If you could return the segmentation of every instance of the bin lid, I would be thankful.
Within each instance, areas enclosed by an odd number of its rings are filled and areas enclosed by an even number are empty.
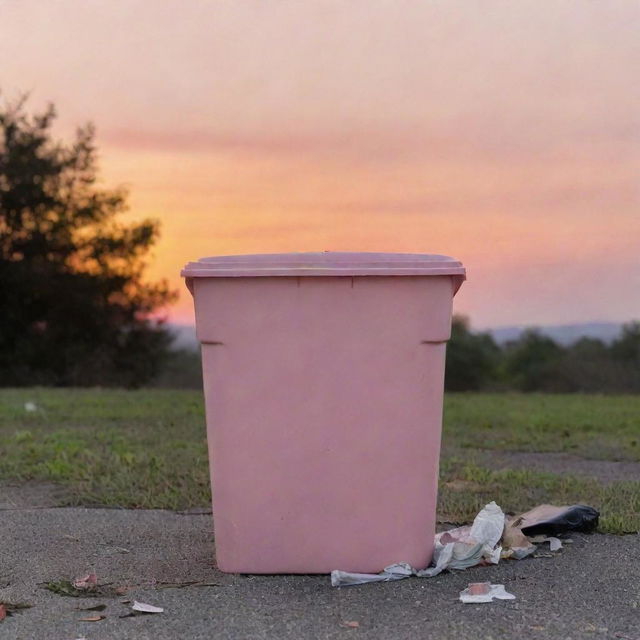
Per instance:
[[[186,265],[180,274],[185,278],[216,277],[315,276],[424,276],[445,275],[456,276],[456,291],[466,277],[465,270],[461,262],[448,256],[433,254],[357,252],[326,252],[317,252],[235,255],[206,257]]]

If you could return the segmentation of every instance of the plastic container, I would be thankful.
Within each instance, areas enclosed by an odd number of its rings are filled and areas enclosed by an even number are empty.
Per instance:
[[[212,257],[189,263],[181,273],[194,297],[198,338],[202,346],[204,386],[211,474],[217,564],[222,571],[245,573],[327,573],[334,569],[357,572],[378,572],[391,563],[407,562],[416,568],[425,568],[431,560],[434,537],[446,341],[450,335],[452,299],[466,275],[459,261],[440,255],[326,252]]]

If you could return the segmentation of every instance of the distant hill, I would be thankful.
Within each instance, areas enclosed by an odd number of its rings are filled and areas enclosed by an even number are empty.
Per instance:
[[[169,323],[168,327],[174,336],[172,347],[177,350],[178,349],[195,350],[199,349],[199,345],[196,334],[194,325],[176,324]]]
[[[609,344],[618,337],[622,328],[622,324],[601,322],[599,323],[587,323],[560,325],[554,325],[535,327],[542,333],[548,336],[558,343],[566,346],[583,337],[595,338]],[[523,326],[508,326],[504,327],[486,329],[499,344],[518,339],[522,332],[529,327]]]
[[[622,324],[616,323],[599,322],[601,323],[589,323],[558,325],[553,325],[537,327],[540,331],[562,345],[568,345],[583,337],[597,338],[609,344],[620,335]],[[173,345],[175,349],[197,350],[199,346],[196,336],[194,325],[170,324],[169,327],[175,336]],[[517,339],[527,327],[523,326],[507,326],[483,330],[490,333],[500,345],[508,341]]]

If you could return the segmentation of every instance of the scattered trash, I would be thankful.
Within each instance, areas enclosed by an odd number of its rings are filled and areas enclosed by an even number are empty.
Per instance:
[[[90,622],[95,622],[103,620],[107,617],[103,615],[97,615],[95,616],[89,616],[82,618],[79,619],[79,621]]]
[[[528,537],[524,535],[518,525],[518,516],[507,516],[505,522],[505,527],[502,539],[503,545],[503,551],[501,555],[502,559],[506,559],[511,558],[519,560],[535,552],[537,548]]]
[[[51,581],[45,584],[45,589],[62,596],[79,597],[87,596],[88,594],[82,592],[75,588],[69,580],[60,580],[58,581]]]
[[[545,540],[546,542],[547,540],[550,544],[550,550],[551,552],[555,552],[561,549],[562,547],[562,543],[558,538],[554,537],[550,537]]]
[[[25,411],[30,412],[34,412],[38,410],[38,409],[37,405],[33,402],[25,402],[24,407]]]
[[[77,578],[73,581],[72,585],[76,590],[81,591],[85,591],[94,590],[97,586],[97,578],[96,574],[92,573],[79,578]]]
[[[27,609],[32,607],[32,605],[25,603],[13,603],[0,601],[0,623],[6,618],[21,610]]]
[[[349,628],[359,628],[360,624],[358,621],[343,621],[340,625]]]
[[[416,570],[406,563],[398,563],[385,568],[380,574],[360,574],[334,570],[331,575],[332,586],[344,586],[362,584],[373,582],[397,580],[414,575],[418,577],[432,577],[447,569],[465,569],[484,562],[495,564],[499,563],[502,547],[496,546],[500,539],[505,525],[505,515],[495,502],[491,502],[480,511],[471,525],[436,534],[435,539],[433,562],[434,566],[421,570]]]
[[[480,583],[469,583],[467,589],[470,595],[476,596],[477,595],[486,595],[490,592],[491,584],[488,582],[484,582]]]
[[[133,617],[141,615],[154,614],[163,613],[165,609],[148,604],[139,602],[134,600],[132,607],[130,612],[124,615],[118,617],[123,618]]]
[[[90,598],[97,597],[116,597],[116,590],[111,587],[110,583],[98,584],[95,574],[90,574],[76,579],[72,582],[67,580],[50,581],[46,583],[42,583],[45,589],[62,596]]]
[[[83,608],[79,608],[80,611],[103,611],[107,608],[107,604],[99,604],[97,605]]]
[[[164,609],[163,608],[144,603],[139,602],[135,600],[131,610],[135,611],[150,614],[163,613]]]
[[[338,570],[331,571],[331,582],[332,586],[349,586],[363,584],[373,582],[384,582],[403,579],[415,574],[415,570],[406,563],[399,563],[386,567],[380,574],[369,574],[351,573]]]
[[[599,515],[598,511],[586,505],[575,505],[568,507],[557,507],[550,505],[541,505],[521,515],[508,517],[495,502],[490,502],[479,512],[471,526],[465,526],[435,534],[432,566],[418,571],[405,562],[389,565],[379,574],[362,574],[334,570],[331,574],[331,585],[337,587],[398,580],[412,576],[423,577],[433,577],[445,570],[461,570],[482,564],[498,564],[501,559],[512,559],[519,560],[531,555],[535,557],[553,557],[553,553],[562,548],[562,543],[554,534],[570,531],[591,531],[597,526]],[[551,553],[538,552],[536,543],[549,542]]]
[[[592,507],[580,504],[560,507],[545,504],[540,505],[518,517],[518,526],[525,535],[530,537],[540,535],[554,536],[571,531],[583,532],[588,533],[594,531],[599,521],[599,512]]]
[[[468,587],[461,592],[459,598],[464,603],[483,603],[492,602],[493,599],[508,600],[514,600],[515,596],[505,590],[504,585],[500,584],[495,585],[488,583],[471,583]],[[478,588],[478,585],[482,585],[482,589]]]

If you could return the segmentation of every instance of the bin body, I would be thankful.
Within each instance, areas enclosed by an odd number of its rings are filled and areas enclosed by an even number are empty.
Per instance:
[[[422,256],[422,262],[447,266],[426,267],[412,254],[346,254],[322,253],[211,258],[187,266],[183,272],[195,299],[197,335],[202,346],[204,390],[211,475],[217,564],[222,571],[245,573],[327,573],[334,569],[374,573],[395,562],[407,562],[420,569],[431,561],[435,523],[446,339],[450,336],[452,297],[465,276],[460,263],[440,256]]]

